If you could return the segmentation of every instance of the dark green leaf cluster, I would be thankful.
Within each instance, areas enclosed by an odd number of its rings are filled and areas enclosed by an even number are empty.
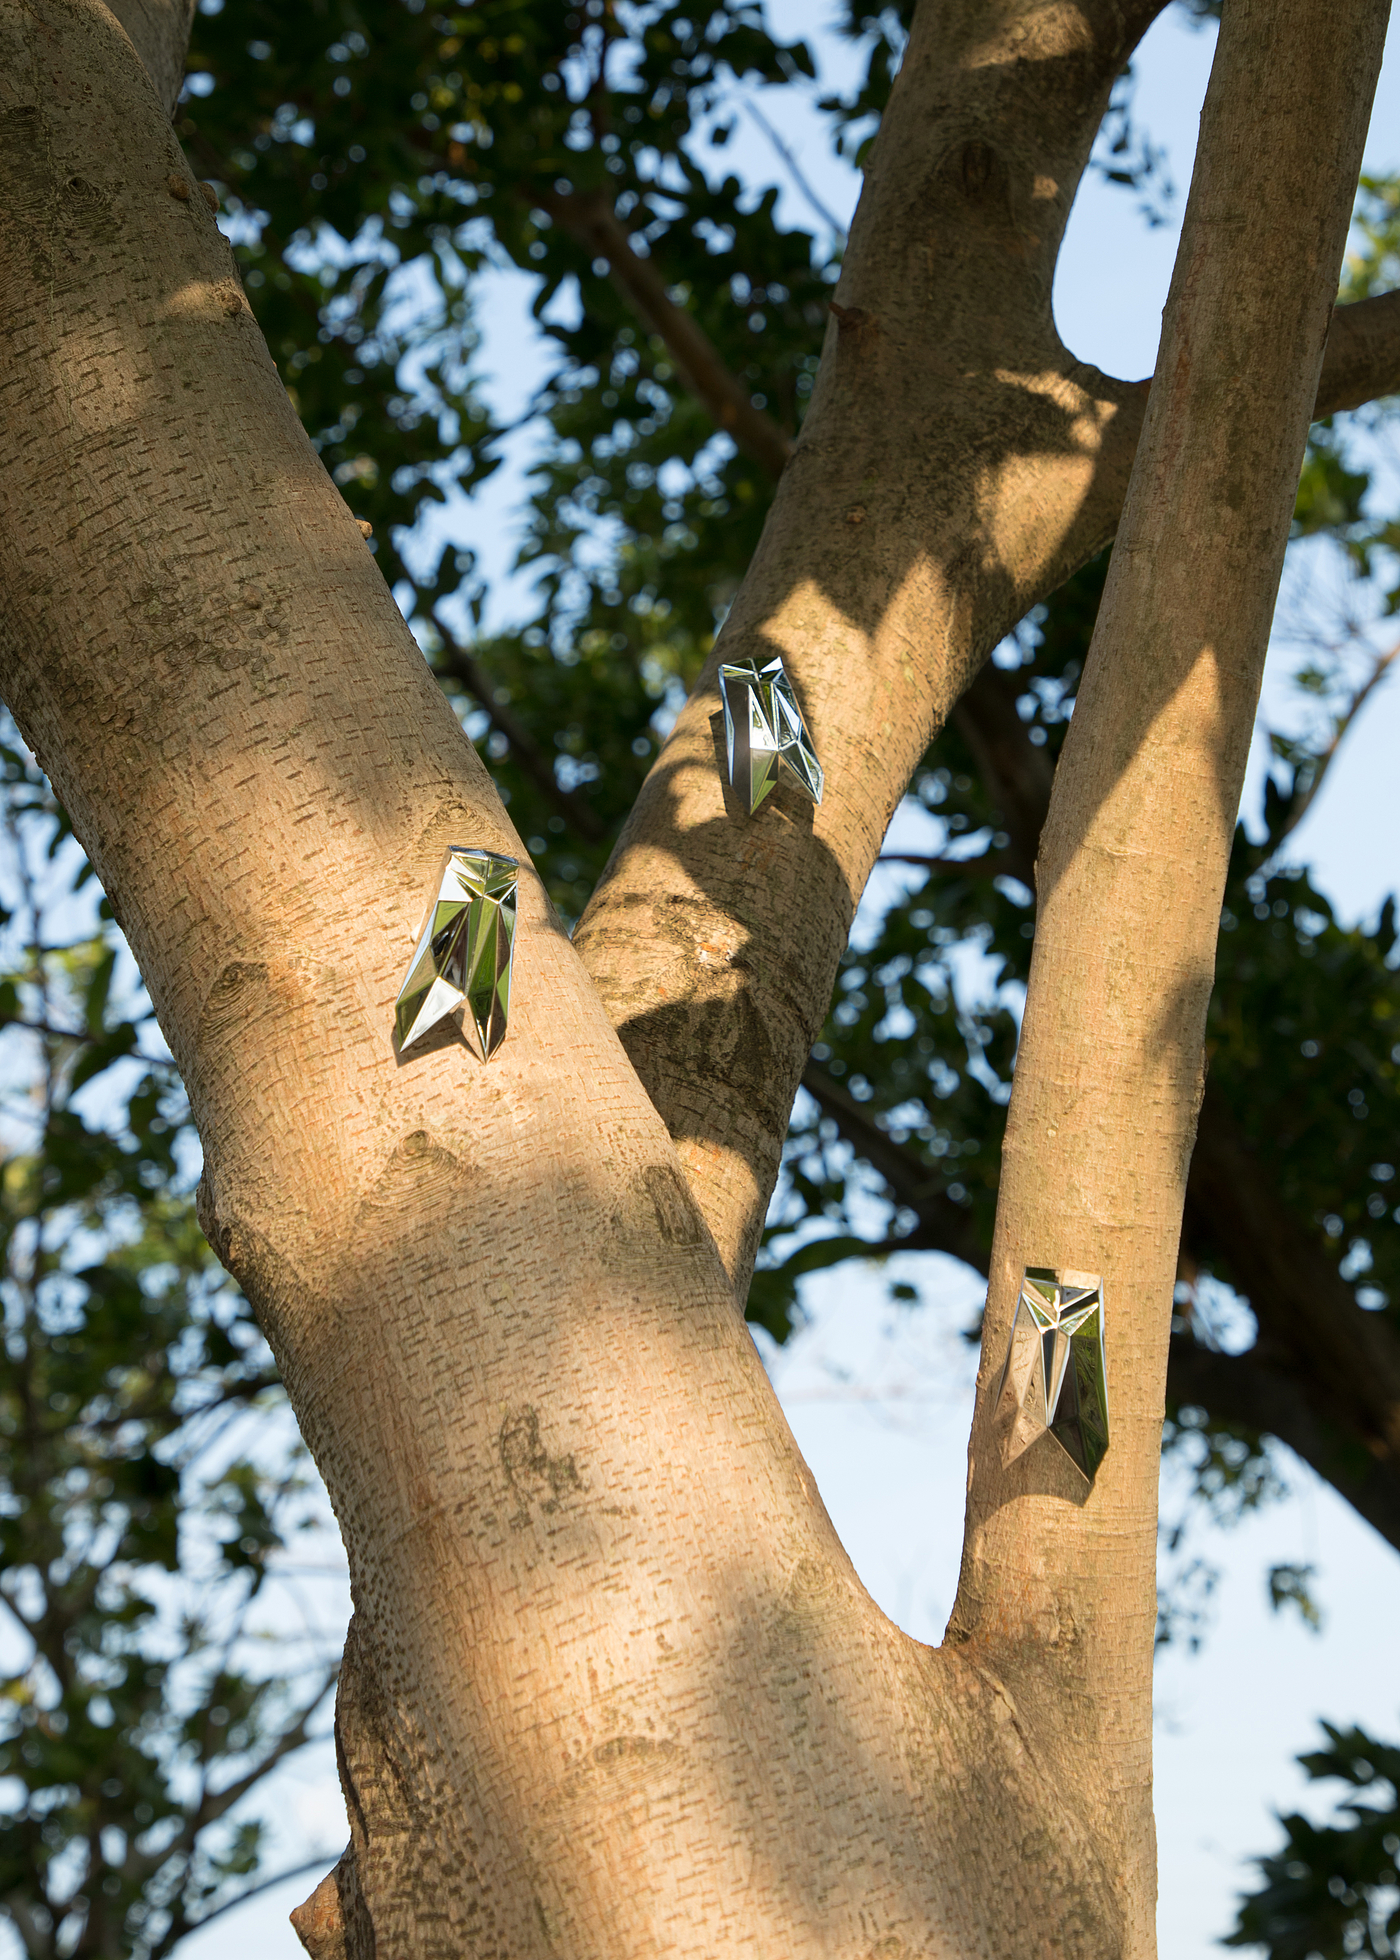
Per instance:
[[[1400,1747],[1380,1742],[1359,1729],[1340,1730],[1323,1723],[1328,1746],[1298,1759],[1311,1781],[1338,1781],[1356,1793],[1338,1802],[1335,1821],[1321,1826],[1296,1813],[1281,1819],[1286,1841],[1281,1851],[1257,1860],[1263,1881],[1258,1890],[1242,1900],[1237,1923],[1226,1944],[1263,1947],[1272,1960],[1351,1960],[1354,1955],[1390,1960],[1400,1942]]]
[[[324,1659],[281,1654],[275,1670],[255,1665],[245,1632],[250,1606],[302,1509],[300,1450],[261,1431],[256,1459],[245,1454],[240,1419],[281,1402],[271,1359],[240,1297],[219,1272],[192,1215],[184,1095],[113,935],[71,891],[72,844],[50,853],[66,827],[25,756],[5,744],[8,879],[18,896],[0,969],[0,1032],[8,1097],[0,1111],[0,1303],[0,1607],[8,1621],[0,1686],[0,1906],[31,1955],[159,1954],[239,1891],[261,1856],[260,1824],[232,1809],[305,1735],[329,1679]]]

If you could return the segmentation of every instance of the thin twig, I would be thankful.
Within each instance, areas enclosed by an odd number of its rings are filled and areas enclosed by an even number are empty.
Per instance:
[[[996,852],[973,855],[964,858],[897,852],[881,853],[876,862],[883,864],[904,864],[936,871],[967,873],[980,877],[994,877],[1000,875],[1017,875],[1009,871],[1010,860],[1007,854]]]
[[[755,102],[746,99],[743,105],[765,135],[789,171],[797,187],[816,213],[831,230],[838,244],[844,246],[847,236],[847,230],[822,201],[803,172],[796,156],[779,132],[771,124]]]
[[[618,288],[649,331],[661,338],[682,378],[722,430],[776,480],[781,475],[792,451],[792,442],[775,421],[752,402],[750,389],[732,374],[696,321],[671,299],[661,272],[652,260],[637,255],[605,192],[558,192],[531,185],[529,194],[534,202],[597,257],[605,261]]]
[[[1299,825],[1316,796],[1343,740],[1370,696],[1385,677],[1394,661],[1400,656],[1400,641],[1388,651],[1376,657],[1370,675],[1353,696],[1343,714],[1335,720],[1332,739],[1317,761],[1311,781],[1294,803],[1287,820],[1276,841],[1275,851]],[[1272,740],[1273,731],[1266,731]]]
[[[0,1032],[12,1027],[57,1039],[83,1043],[93,1043],[102,1037],[86,1030],[57,1027],[45,1021],[31,1021],[18,1016],[0,1018]]]
[[[195,1920],[185,1920],[181,1938],[208,1925],[225,1913],[241,1906],[254,1897],[282,1883],[327,1865],[333,1868],[342,1854],[331,1852],[310,1857],[295,1867],[286,1869],[247,1888]]]

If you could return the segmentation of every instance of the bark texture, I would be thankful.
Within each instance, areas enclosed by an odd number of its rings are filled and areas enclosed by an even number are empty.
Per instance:
[[[1162,3],[1043,5],[924,5],[876,145],[837,290],[819,383],[797,444],[749,404],[741,424],[726,419],[742,391],[691,324],[657,309],[655,269],[644,292],[630,273],[624,228],[592,206],[553,212],[577,231],[585,218],[647,329],[660,333],[711,414],[781,481],[761,545],[713,656],[646,784],[574,941],[677,1148],[740,1299],[745,1295],[794,1095],[829,1001],[839,956],[885,828],[920,756],[971,684],[958,714],[992,743],[999,738],[995,682],[975,678],[996,644],[1027,611],[1115,536],[1142,425],[1149,383],[1113,380],[1071,357],[1053,326],[1051,291],[1060,238],[1114,79]],[[778,792],[734,837],[738,810],[720,780],[719,661],[777,652],[793,674],[827,774],[821,810]],[[1348,307],[1337,316],[1315,407],[1321,416],[1400,387],[1400,294]]]
[[[1004,1687],[975,1657],[924,1650],[891,1627],[859,1587],[784,1424],[665,1131],[528,867],[522,883],[512,1035],[488,1068],[450,1031],[396,1060],[389,1042],[393,1000],[444,846],[460,841],[525,855],[289,405],[217,232],[128,39],[98,0],[0,0],[0,309],[10,341],[0,378],[0,681],[112,897],[188,1086],[206,1154],[201,1221],[256,1306],[336,1508],[349,1552],[357,1620],[339,1723],[354,1837],[353,1863],[311,1932],[327,1951],[440,1957],[833,1952],[883,1960],[1010,1950],[1050,1913],[1058,1953],[1118,1952],[1122,1931],[1089,1820],[1075,1813]]]
[[[194,10],[194,0],[115,0],[111,10],[126,31],[167,115],[173,114],[183,81],[187,51]]]
[[[929,740],[992,646],[1082,555],[1076,525],[1095,476],[1105,428],[1136,391],[1072,361],[1053,327],[1051,289],[1060,237],[1113,81],[1161,1],[1004,6],[955,0],[919,9],[856,213],[814,397],[754,560],[712,659],[650,776],[574,940],[676,1145],[740,1299],[744,1296],[794,1093],[825,1011],[851,919],[893,810]],[[785,657],[827,776],[821,809],[777,791],[753,820],[741,818],[717,771],[719,659]]]
[[[1310,0],[1232,0],[1224,15],[1149,407],[1092,647],[1058,770],[1037,866],[1038,926],[1005,1145],[970,1464],[963,1573],[948,1637],[997,1660],[1047,1725],[1074,1743],[1075,1768],[1110,1824],[1134,1953],[1152,1948],[1150,1701],[1159,1433],[1182,1208],[1203,1078],[1203,1042],[1221,900],[1276,592],[1385,30],[1387,7],[1358,0],[1331,14],[1324,46]],[[1048,1439],[1005,1466],[993,1397],[1025,1266],[1058,1265],[1104,1276],[1113,1443],[1092,1489]],[[1108,1678],[1124,1688],[1116,1701],[1098,1691]]]
[[[391,1005],[443,849],[454,841],[525,855],[293,414],[167,122],[160,61],[95,0],[0,0],[0,307],[10,351],[0,377],[0,683],[112,896],[188,1085],[207,1156],[201,1218],[261,1315],[346,1535],[356,1612],[337,1721],[353,1848],[301,1919],[313,1952],[380,1957],[829,1954],[863,1960],[1142,1953],[1151,1861],[1141,1822],[1146,1704],[1131,1610],[1116,1650],[1107,1623],[1150,1558],[1155,1348],[1143,1325],[1144,1382],[1111,1458],[1126,1484],[1105,1508],[979,1485],[960,1645],[931,1653],[891,1628],[854,1579],[735,1312],[794,1090],[859,892],[910,769],[985,649],[1085,551],[1113,419],[1138,396],[1067,361],[1049,318],[1055,248],[1112,79],[1157,3],[925,8],[871,169],[814,406],[725,651],[784,650],[797,676],[833,791],[818,817],[779,799],[752,825],[716,789],[712,692],[683,715],[583,935],[604,1002],[525,872],[511,1037],[488,1068],[450,1031],[395,1060]],[[1099,1616],[1083,1561],[1119,1528]],[[1363,72],[1362,0],[1328,26]],[[1306,212],[1337,153],[1328,130],[1310,149]],[[1304,252],[1300,288],[1327,270]]]

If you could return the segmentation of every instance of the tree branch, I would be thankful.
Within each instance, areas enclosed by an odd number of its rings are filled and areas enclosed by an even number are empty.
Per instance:
[[[903,864],[918,868],[981,879],[991,879],[1004,875],[1020,877],[1019,871],[1013,868],[1015,861],[1009,851],[993,850],[963,857],[897,852],[882,852],[876,862],[882,864]]]
[[[886,824],[932,735],[996,641],[1067,569],[1064,546],[1108,422],[1134,391],[1076,367],[1059,342],[1048,303],[1062,228],[1114,80],[1156,7],[1096,6],[1039,13],[1033,61],[1007,21],[990,35],[982,7],[920,8],[850,236],[814,396],[751,569],[708,666],[651,772],[575,940],[632,1060],[669,1128],[739,1297],[744,1296],[797,1084],[828,1005],[837,963]],[[783,653],[826,771],[826,797],[816,816],[779,791],[752,820],[727,806],[715,763],[718,661],[768,658]]]
[[[1161,1409],[1186,1180],[1204,1073],[1204,1035],[1225,882],[1288,533],[1384,38],[1387,0],[1346,0],[1319,38],[1312,0],[1232,0],[1223,16],[1144,431],[1037,858],[1037,926],[1005,1136],[969,1464],[967,1535],[949,1638],[976,1641],[1073,1751],[1086,1802],[1113,1792],[1109,1855],[1131,1901],[1130,1949],[1151,1950],[1153,1888],[1137,1879],[1153,1868],[1150,1743]],[[1013,1448],[998,1388],[1027,1265],[1090,1271],[1102,1277],[1111,1425],[1106,1456],[1085,1476],[1063,1451]]]
[[[235,1896],[226,1900],[212,1910],[194,1919],[179,1915],[179,1931],[174,1926],[152,1951],[152,1960],[158,1960],[183,1938],[208,1926],[225,1914],[242,1906],[254,1898],[292,1879],[297,1878],[334,1860],[336,1854],[324,1853],[306,1859],[297,1865],[278,1872],[241,1891]]]
[[[809,1061],[801,1082],[856,1150],[886,1182],[896,1202],[916,1212],[919,1219],[918,1244],[908,1243],[904,1249],[936,1249],[952,1254],[985,1275],[987,1259],[968,1214],[944,1194],[935,1179],[912,1151],[897,1143],[866,1108],[819,1065]]]
[[[1317,795],[1343,741],[1368,700],[1387,675],[1400,652],[1400,642],[1385,653],[1376,657],[1365,681],[1353,694],[1345,709],[1336,719],[1331,739],[1316,761],[1311,778],[1303,792],[1294,799],[1286,821],[1275,836],[1274,851],[1298,827]]]
[[[1265,1344],[1239,1356],[1213,1352],[1184,1333],[1172,1336],[1167,1369],[1167,1406],[1171,1414],[1188,1405],[1202,1408],[1213,1421],[1280,1440],[1327,1482],[1390,1543],[1400,1550],[1400,1468],[1392,1457],[1374,1457],[1358,1445],[1352,1431],[1336,1427],[1321,1417],[1306,1389],[1306,1375],[1296,1372],[1291,1359],[1285,1367],[1269,1361]]]
[[[168,116],[173,115],[182,85],[189,39],[195,9],[194,0],[111,0],[111,9],[128,34]]]
[[[848,230],[818,195],[804,171],[797,155],[752,99],[744,99],[743,107],[763,133],[787,169],[794,183],[811,208],[828,227],[837,243],[844,244]]]
[[[1400,1343],[1383,1316],[1362,1310],[1335,1265],[1279,1202],[1272,1183],[1214,1087],[1208,1081],[1187,1188],[1187,1229],[1196,1250],[1217,1250],[1227,1269],[1223,1276],[1251,1303],[1267,1350],[1287,1358],[1317,1419],[1354,1438],[1355,1445],[1400,1467]]]
[[[992,1684],[963,1656],[918,1647],[860,1589],[779,1410],[673,1146],[536,879],[520,878],[509,1038],[488,1064],[452,1034],[394,1052],[393,1006],[445,846],[458,840],[519,856],[520,841],[286,397],[203,200],[173,196],[174,137],[111,14],[82,0],[0,0],[0,104],[14,140],[0,147],[0,279],[19,357],[0,368],[0,688],[71,816],[146,979],[205,1146],[199,1220],[256,1309],[341,1523],[381,1719],[367,1778],[405,1828],[361,1832],[355,1879],[375,1949],[450,1960],[482,1941],[522,1954],[551,1939],[589,1950],[705,1956],[719,1944],[786,1953],[815,1926],[833,1950],[864,1951],[874,1925],[931,1948],[959,1927],[979,1950],[1013,1950],[1023,1901],[964,1881],[987,1824],[969,1821],[968,1788],[987,1791],[1005,1841],[1036,1839],[1044,1895],[1111,1924],[1117,1908],[1094,1858],[1092,1828],[1042,1776]],[[831,1885],[830,1790],[847,1791],[861,1832],[882,1854]],[[604,1740],[579,1691],[594,1664],[626,1688]],[[685,1765],[685,1814],[654,1823],[677,1764]],[[801,1710],[770,1662],[775,1637],[793,1654]],[[735,1886],[733,1844],[776,1882]]]
[[[654,765],[648,787],[575,938],[649,1091],[681,1148],[695,1192],[742,1292],[774,1179],[792,1093],[829,997],[830,975],[817,960],[800,986],[789,961],[757,952],[781,924],[770,915],[779,886],[733,893],[743,862],[715,863],[698,834],[713,815],[701,806],[682,822],[676,790],[707,752],[698,725],[714,684],[714,662],[696,689],[696,718],[679,726]],[[1005,871],[1034,888],[1034,857],[1019,840],[1038,835],[1050,790],[1050,759],[1029,747],[1015,707],[1015,680],[989,663],[990,651],[1027,611],[1113,539],[1147,408],[1148,384],[1120,382],[1072,361],[1041,323],[1041,368],[1022,382],[1030,422],[1001,467],[1021,488],[1020,521],[938,540],[933,514],[944,508],[963,459],[924,474],[918,452],[948,406],[939,385],[947,351],[910,335],[910,352],[925,347],[919,374],[900,367],[887,385],[907,411],[876,449],[880,476],[900,479],[899,516],[869,534],[884,533],[876,570],[895,570],[929,548],[956,574],[910,639],[921,647],[923,681],[907,708],[927,741],[949,716],[969,743],[1013,838]],[[1313,412],[1319,418],[1400,389],[1400,292],[1335,309]],[[718,999],[713,964],[686,954],[672,932],[669,970],[641,983],[632,962],[642,887],[650,905],[679,907],[695,920],[695,943],[754,943],[755,958],[728,964],[733,984]],[[683,373],[691,352],[707,382],[694,390],[714,415],[746,393],[680,308],[649,312],[640,289],[621,278],[619,286],[650,330],[659,331]],[[832,575],[852,539],[864,539],[870,507],[825,481],[809,486],[813,506],[826,494],[847,528],[822,576],[854,624],[881,615],[869,561],[843,579]],[[726,1070],[748,1052],[760,1069],[733,1082],[705,1062],[703,1029],[715,1009],[752,1029],[757,1041],[720,1047]],[[853,386],[852,360],[885,373],[890,363],[876,359],[876,316],[838,301],[847,348],[844,386]],[[746,445],[776,480],[787,462],[786,437],[754,410],[754,441]],[[889,754],[868,796],[876,809],[892,809],[914,764]],[[807,877],[841,906],[853,906],[869,867],[859,858],[831,892],[828,867],[808,865]],[[653,300],[666,290],[653,262],[637,260]],[[835,659],[848,657],[845,619],[828,628]],[[941,650],[936,620],[951,602],[956,632]],[[781,1004],[768,999],[760,974],[782,971]],[[920,545],[903,556],[895,539],[916,519]],[[865,704],[833,705],[830,715],[859,723]],[[985,347],[967,358],[974,385],[987,364]],[[780,610],[781,580],[755,608]],[[810,415],[803,445],[817,442],[822,418]],[[953,264],[959,218],[944,225]],[[1087,491],[1074,471],[1076,457],[1090,469]],[[1076,161],[1059,194],[1072,196]],[[811,609],[803,631],[821,639]],[[823,521],[793,513],[796,528]],[[695,1094],[698,1073],[707,1079],[706,1097]],[[1000,401],[988,409],[994,424],[1006,406]],[[840,332],[826,362],[840,355]]]
[[[673,302],[657,265],[635,252],[606,191],[561,193],[532,186],[530,197],[593,255],[606,261],[616,286],[650,332],[661,338],[682,378],[724,432],[774,478],[780,476],[792,451],[792,442],[766,413],[754,405],[750,391],[729,371],[693,318]]]

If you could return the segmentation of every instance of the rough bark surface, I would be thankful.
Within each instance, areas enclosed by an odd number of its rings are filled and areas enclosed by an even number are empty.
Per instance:
[[[1003,1666],[1048,1726],[1060,1722],[1110,1832],[1135,1953],[1152,1949],[1150,1703],[1159,1435],[1182,1208],[1203,1078],[1203,1038],[1223,889],[1278,583],[1385,30],[1387,7],[1361,0],[1333,12],[1320,42],[1312,0],[1232,0],[1223,18],[1148,413],[1091,650],[1056,777],[1037,868],[1038,928],[1005,1143],[969,1475],[963,1570],[949,1635]],[[1029,1264],[1103,1275],[1113,1442],[1092,1489],[1049,1438],[1006,1465],[994,1396],[1022,1274]],[[1099,1692],[1109,1678],[1126,1691],[1115,1701]]]
[[[780,798],[752,825],[716,789],[712,693],[691,704],[657,769],[583,937],[604,1002],[525,871],[511,1037],[488,1068],[450,1031],[396,1060],[389,1043],[393,998],[443,850],[452,841],[525,854],[293,413],[167,121],[161,57],[95,0],[0,0],[0,310],[10,342],[0,384],[0,683],[113,899],[189,1088],[207,1159],[200,1216],[266,1327],[346,1535],[356,1613],[337,1722],[353,1850],[301,1918],[312,1951],[351,1956],[840,1955],[854,1960],[1143,1953],[1152,1870],[1140,1819],[1147,1696],[1137,1665],[1135,1604],[1152,1539],[1154,1352],[1114,1450],[1131,1498],[1075,1507],[979,1486],[961,1645],[930,1652],[893,1629],[856,1582],[735,1312],[794,1090],[855,902],[908,773],[985,648],[1078,557],[1112,419],[1138,396],[1067,361],[1049,318],[1055,249],[1111,80],[1158,3],[925,8],[871,169],[813,410],[725,647],[788,655],[833,785],[818,819]],[[1328,32],[1359,63],[1361,0],[1346,0]],[[1083,1560],[1122,1531],[1094,1594]],[[1335,141],[1326,131],[1307,158],[1325,188]],[[1240,100],[1269,99],[1264,53]],[[1104,1631],[1128,1598],[1118,1649]]]
[[[925,1650],[892,1628],[860,1588],[788,1433],[667,1136],[536,881],[523,876],[511,1038],[488,1068],[450,1031],[397,1061],[389,1043],[393,998],[445,845],[464,841],[525,855],[286,399],[216,230],[128,40],[97,0],[4,0],[0,7],[0,306],[11,340],[0,380],[0,679],[113,900],[188,1086],[206,1154],[201,1221],[257,1308],[333,1500],[349,1552],[357,1629],[340,1721],[355,1861],[317,1935],[355,1955],[833,1954],[906,1956],[1008,1951],[1051,1910],[1058,1952],[1090,1956],[1120,1949],[1119,1916],[1094,1843],[1005,1689],[975,1657]]]
[[[796,1087],[824,1015],[854,909],[913,766],[971,684],[958,714],[996,740],[995,681],[976,677],[999,639],[1116,533],[1146,407],[1149,383],[1113,380],[1071,357],[1054,328],[1050,297],[1060,238],[1114,78],[1163,3],[986,7],[965,0],[919,10],[852,229],[817,388],[791,460],[781,430],[751,409],[735,437],[782,479],[760,548],[712,658],[652,771],[574,941],[670,1133],[740,1298],[744,1298]],[[779,651],[794,677],[827,774],[821,810],[779,791],[733,840],[738,808],[721,783],[718,662]],[[1400,386],[1400,294],[1347,307],[1336,319],[1315,410],[1321,416]],[[693,328],[667,343],[718,422],[734,388]],[[668,336],[668,323],[628,280],[618,277],[648,328]]]
[[[1201,1109],[1187,1187],[1181,1254],[1188,1259],[1223,1258],[1231,1282],[1250,1303],[1258,1323],[1258,1343],[1247,1355],[1211,1356],[1185,1334],[1173,1339],[1168,1362],[1168,1402],[1173,1408],[1199,1401],[1221,1420],[1278,1436],[1333,1485],[1388,1541],[1400,1548],[1400,1344],[1383,1317],[1361,1310],[1350,1288],[1285,1207],[1224,1101],[1208,1084]],[[952,712],[975,757],[1009,836],[1000,867],[1032,886],[1036,861],[1053,775],[1046,753],[1032,744],[1015,707],[1015,679],[988,664]],[[863,1105],[811,1063],[802,1080],[860,1154],[885,1178],[897,1202],[918,1214],[918,1228],[904,1244],[947,1251],[985,1274],[988,1264],[965,1211],[933,1196],[919,1156],[887,1134]],[[1333,365],[1339,320],[1333,320],[1318,407],[1338,377]]]
[[[1050,293],[1059,240],[1113,81],[1161,3],[1003,6],[963,0],[919,10],[856,213],[814,397],[752,565],[712,659],[650,775],[575,941],[668,1128],[740,1298],[744,1296],[795,1088],[824,1015],[852,916],[894,808],[930,738],[993,644],[1079,557],[1075,520],[1094,476],[1104,428],[1136,391],[1073,362],[1054,331]],[[827,776],[821,809],[779,790],[754,820],[742,820],[717,771],[718,660],[784,654]]]
[[[194,0],[115,0],[111,9],[126,31],[167,115],[173,114],[183,81],[187,51],[194,10]]]

